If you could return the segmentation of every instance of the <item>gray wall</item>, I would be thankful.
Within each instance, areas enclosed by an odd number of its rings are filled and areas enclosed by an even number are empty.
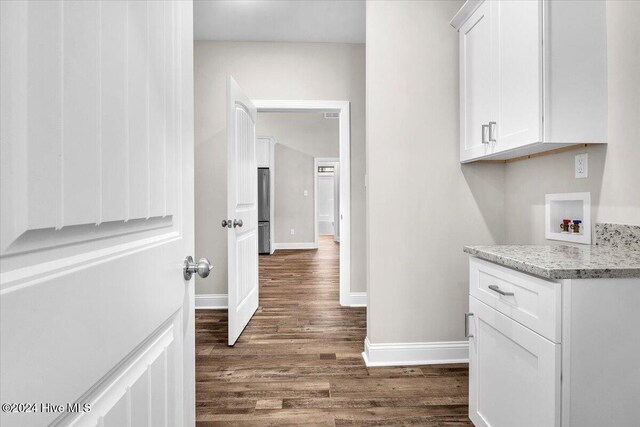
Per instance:
[[[275,173],[275,233],[275,243],[314,243],[314,197],[313,172],[314,158],[302,152],[281,144],[276,144],[275,151],[276,164]],[[291,229],[295,229],[295,235],[290,234]],[[305,189],[308,195],[304,196]]]
[[[640,2],[610,1],[607,5],[609,98],[608,147],[591,146],[586,149],[510,163],[506,167],[506,229],[508,243],[552,244],[561,242],[546,241],[544,237],[544,198],[546,193],[590,191],[592,199],[592,222],[610,222],[640,225],[640,124],[640,27],[638,23],[640,16]],[[585,151],[589,153],[589,177],[585,179],[574,179],[574,154]]]
[[[365,290],[365,196],[364,183],[365,161],[365,47],[361,44],[241,42],[225,42],[197,41],[194,48],[195,98],[195,137],[196,243],[196,257],[206,256],[212,261],[215,273],[205,280],[196,278],[196,292],[200,294],[227,294],[227,231],[220,226],[220,220],[226,217],[226,161],[227,157],[226,126],[226,76],[231,74],[251,99],[346,100],[351,101],[351,174],[352,247],[351,264],[351,290],[356,292]]]
[[[258,116],[256,127],[256,135],[260,137],[274,136],[276,143],[282,144],[315,157],[339,157],[339,119],[324,119],[324,112],[302,112],[284,113],[260,112]]]
[[[276,142],[275,155],[275,217],[271,224],[275,226],[275,243],[314,243],[314,157],[339,157],[339,120],[324,119],[323,113],[259,113],[257,123],[257,136],[273,136]],[[289,234],[293,227],[295,235]],[[306,189],[308,196],[303,196]]]
[[[459,117],[458,34],[448,23],[463,1],[367,2],[367,164],[369,181],[367,198],[369,269],[367,336],[372,343],[453,341],[464,339],[462,316],[468,306],[468,260],[462,250],[463,244],[484,243],[501,243],[504,239],[504,165],[486,164],[459,165]]]

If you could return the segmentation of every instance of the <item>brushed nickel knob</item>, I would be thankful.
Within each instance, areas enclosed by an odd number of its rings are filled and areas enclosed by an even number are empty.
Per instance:
[[[233,227],[235,228],[237,227],[241,227],[243,226],[243,222],[242,220],[238,220],[234,219],[233,223]]]
[[[183,263],[183,276],[185,280],[190,280],[193,274],[193,273],[197,273],[201,278],[205,278],[209,276],[210,272],[213,268],[207,258],[201,258],[196,265],[191,256],[187,256]]]

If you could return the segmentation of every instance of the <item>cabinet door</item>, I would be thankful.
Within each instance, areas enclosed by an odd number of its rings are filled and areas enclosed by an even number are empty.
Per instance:
[[[489,2],[493,19],[491,43],[497,70],[493,75],[494,101],[491,121],[496,123],[491,125],[492,147],[494,153],[541,141],[542,115],[542,0],[507,0]]]
[[[470,332],[473,336],[469,342],[470,363],[469,368],[469,417],[476,426],[506,427],[517,426],[521,427],[560,426],[560,369],[561,345],[553,343],[474,298],[470,296],[470,310],[473,314],[470,318]]]
[[[491,99],[492,71],[491,34],[492,22],[490,2],[483,2],[474,13],[461,28],[459,33],[460,71],[460,115],[461,119],[460,128],[460,157],[461,163],[467,161],[490,154],[491,146],[488,142],[488,131],[485,137],[486,143],[483,143],[483,125],[488,125],[491,119]]]

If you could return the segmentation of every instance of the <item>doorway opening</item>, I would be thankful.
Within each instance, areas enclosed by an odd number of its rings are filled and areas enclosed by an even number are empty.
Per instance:
[[[339,302],[341,306],[351,306],[350,295],[350,180],[350,103],[346,101],[310,101],[252,100],[259,113],[326,113],[327,120],[336,120],[338,124],[338,156],[314,156],[312,174],[313,207],[312,222],[312,240],[300,243],[278,242],[285,239],[285,236],[295,236],[296,228],[278,229],[278,225],[270,220],[269,236],[272,244],[268,251],[270,253],[278,249],[317,249],[326,239],[321,239],[321,226],[328,226],[325,223],[321,224],[318,212],[318,163],[331,161],[334,175],[338,177],[332,209],[334,210],[333,220],[322,218],[333,223],[332,228],[337,231],[331,239],[333,244],[339,246]],[[274,154],[275,165],[269,166],[276,168],[269,175],[270,179],[269,186],[271,190],[270,200],[273,205],[278,194],[278,162]],[[269,149],[275,153],[278,148],[278,139],[268,136],[263,139],[269,139]],[[303,197],[309,197],[308,190],[303,190]],[[261,150],[267,148],[258,148],[257,155],[259,159]],[[274,215],[278,216],[278,209],[276,204]],[[263,236],[267,233],[263,224]],[[294,186],[291,191],[300,191]],[[279,179],[287,179],[284,175]]]
[[[330,236],[336,244],[340,242],[340,226],[339,218],[340,212],[339,203],[340,199],[339,176],[339,166],[340,162],[339,158],[315,158],[314,163],[314,222],[315,242],[318,243],[320,236]]]

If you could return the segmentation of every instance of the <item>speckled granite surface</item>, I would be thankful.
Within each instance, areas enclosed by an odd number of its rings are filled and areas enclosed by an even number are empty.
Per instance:
[[[597,223],[595,226],[596,245],[601,246],[621,247],[640,251],[640,226],[605,223]]]
[[[474,256],[524,272],[548,279],[576,279],[599,278],[640,278],[640,251],[633,250],[625,247],[586,245],[582,246],[570,246],[566,245],[554,246],[510,245],[492,245],[488,246],[465,246],[464,251]]]

